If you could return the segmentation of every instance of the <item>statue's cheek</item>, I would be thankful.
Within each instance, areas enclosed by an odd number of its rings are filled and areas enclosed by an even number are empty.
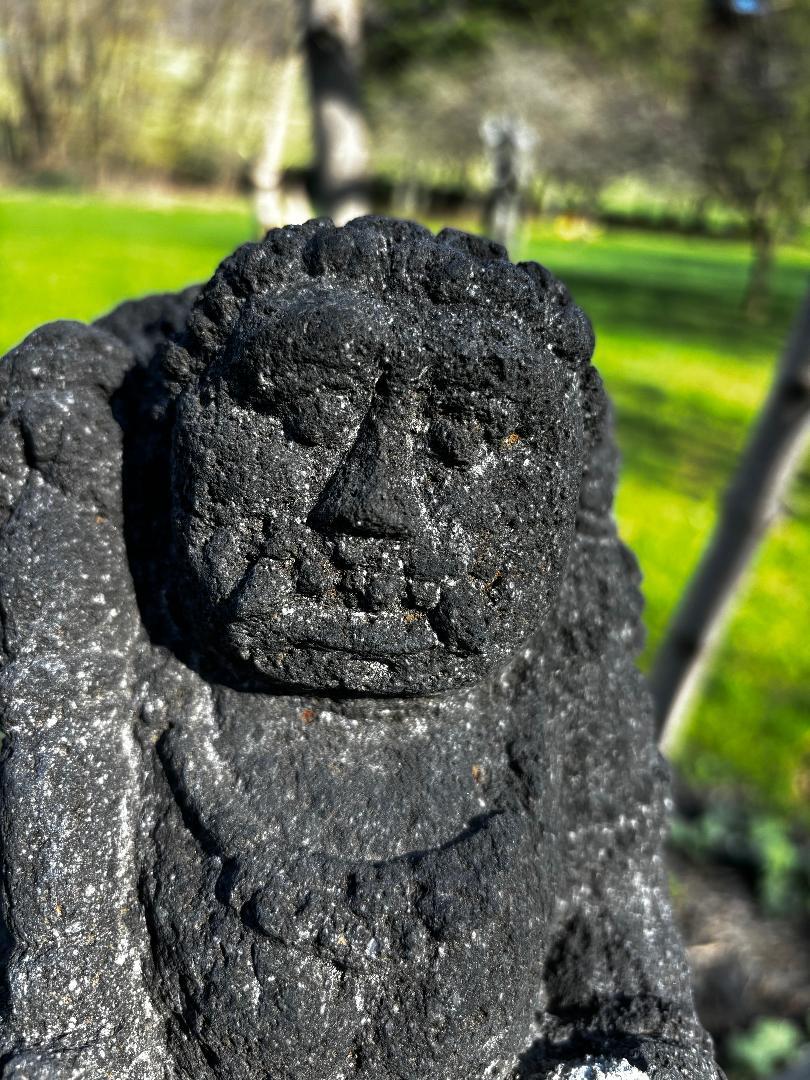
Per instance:
[[[249,562],[231,528],[218,528],[212,533],[202,549],[202,560],[205,578],[215,603],[219,603],[231,593],[248,570]]]

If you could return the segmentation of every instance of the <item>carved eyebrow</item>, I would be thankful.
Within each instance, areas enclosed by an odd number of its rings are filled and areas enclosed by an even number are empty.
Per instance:
[[[504,406],[512,410],[516,408],[523,409],[536,398],[536,394],[523,383],[516,381],[511,385],[505,380],[496,387],[486,385],[474,388],[460,383],[447,383],[443,385],[426,388],[428,402],[434,411],[447,413],[472,411],[496,416]]]
[[[321,395],[327,402],[333,398],[347,398],[353,403],[366,405],[370,402],[379,379],[379,365],[356,366],[305,362],[301,364],[287,364],[284,370],[276,370],[269,381],[278,396],[288,398],[300,388],[300,392],[305,398],[311,394]],[[291,401],[291,406],[295,409],[295,403]]]
[[[542,367],[532,364],[527,366],[521,362],[522,357],[495,353],[481,357],[469,357],[461,355],[455,355],[451,352],[432,356],[429,367],[436,383],[450,387],[459,387],[465,389],[471,386],[471,381],[484,387],[488,385],[511,386],[524,390],[542,379],[543,375]]]

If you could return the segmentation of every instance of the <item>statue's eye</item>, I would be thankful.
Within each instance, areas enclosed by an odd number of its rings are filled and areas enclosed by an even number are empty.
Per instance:
[[[429,430],[429,442],[431,449],[443,460],[456,466],[471,466],[479,459],[481,448],[481,431],[472,421],[452,420],[444,418],[432,423]]]
[[[306,445],[321,445],[327,443],[340,445],[359,422],[361,409],[344,394],[322,394],[308,397],[303,395],[295,400],[289,400],[277,404],[277,412],[281,417],[287,437]]]

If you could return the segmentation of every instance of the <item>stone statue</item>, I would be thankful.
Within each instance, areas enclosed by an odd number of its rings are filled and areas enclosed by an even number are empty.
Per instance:
[[[216,1078],[220,1080],[470,1080],[547,1077],[716,1078],[709,1041],[696,1022],[682,950],[672,926],[660,853],[666,775],[654,749],[648,695],[632,663],[641,641],[638,572],[610,517],[616,462],[606,398],[593,366],[591,325],[560,282],[537,263],[510,264],[502,247],[451,229],[434,236],[414,223],[363,217],[340,229],[323,220],[277,230],[235,252],[200,291],[127,303],[92,327],[66,321],[37,329],[0,366],[0,564],[2,773],[2,1077],[19,1080]]]

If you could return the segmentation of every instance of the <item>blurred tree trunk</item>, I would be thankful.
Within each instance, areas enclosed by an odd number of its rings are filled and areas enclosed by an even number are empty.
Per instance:
[[[705,0],[702,33],[695,45],[691,91],[691,126],[697,139],[707,189],[744,215],[751,243],[751,264],[742,304],[745,315],[753,319],[762,318],[768,311],[770,278],[776,244],[784,230],[798,225],[808,198],[807,129],[808,73],[806,28],[792,10],[796,5],[758,0]]]
[[[293,52],[281,65],[272,108],[266,124],[262,147],[252,171],[252,179],[255,191],[254,202],[256,215],[262,231],[287,224],[282,188],[283,157],[286,138],[300,66],[300,56]]]
[[[804,447],[810,415],[810,290],[800,308],[769,395],[727,491],[715,531],[656,656],[650,679],[662,749],[667,752],[675,745],[692,698],[700,684],[740,584],[763,537],[780,510],[781,502]]]
[[[315,165],[316,202],[321,210],[331,216],[339,224],[368,211],[367,188],[367,132],[360,91],[360,57],[362,16],[360,0],[304,0],[304,50],[309,78],[316,158]]]
[[[753,320],[761,319],[765,316],[768,305],[771,273],[775,246],[773,232],[767,220],[758,218],[751,223],[752,258],[748,275],[743,303],[743,308],[747,317]]]

